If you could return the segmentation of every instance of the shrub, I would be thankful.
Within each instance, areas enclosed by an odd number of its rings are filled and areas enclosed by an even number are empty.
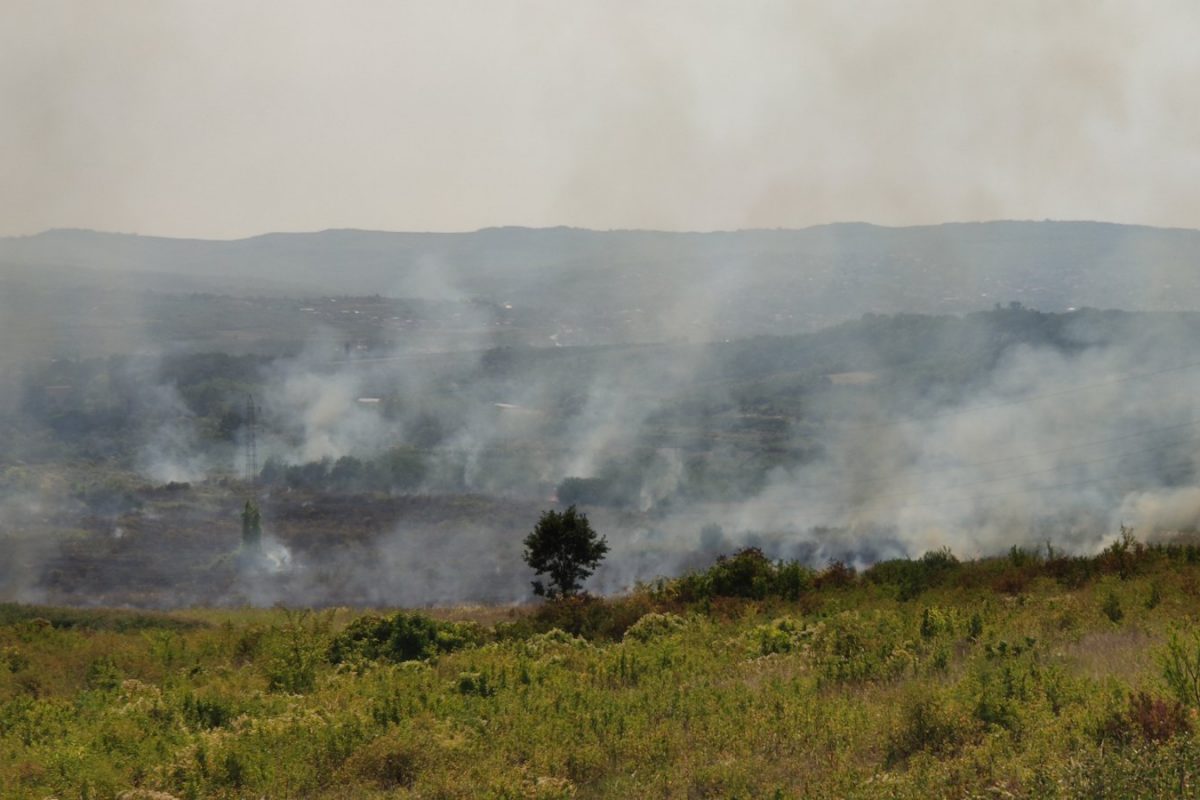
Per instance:
[[[819,589],[832,588],[845,588],[853,585],[857,576],[856,570],[852,567],[839,560],[833,560],[827,566],[814,580],[814,586]]]
[[[926,607],[923,611],[920,626],[920,632],[923,639],[932,639],[952,631],[953,623],[951,616],[937,607]]]
[[[982,617],[978,612],[974,612],[970,618],[968,625],[967,632],[968,638],[974,641],[978,641],[983,633],[983,622]]]
[[[572,634],[591,640],[619,641],[630,627],[651,610],[650,598],[644,594],[635,594],[628,597],[608,599],[585,596],[561,597],[546,603],[538,608],[533,617],[533,621],[540,630],[559,628]]]
[[[413,745],[391,733],[370,741],[351,754],[343,766],[343,774],[352,781],[366,781],[383,790],[405,789],[413,787],[420,769],[420,753]]]
[[[959,567],[959,562],[947,548],[927,552],[919,559],[895,559],[875,564],[864,573],[864,577],[873,583],[898,587],[898,599],[905,601],[913,599],[929,589],[942,584],[950,574]]]
[[[522,650],[526,655],[537,657],[546,653],[564,649],[588,648],[592,645],[585,639],[571,634],[559,628],[553,628],[548,631],[531,636],[523,643]]]
[[[710,596],[753,598],[761,599],[767,596],[773,587],[775,576],[774,564],[758,547],[747,547],[730,556],[721,556],[707,574]]]
[[[486,674],[478,672],[461,672],[457,684],[459,694],[470,696],[489,697],[495,694],[496,688],[491,682]]]
[[[798,600],[818,584],[811,569],[797,561],[773,562],[758,547],[746,547],[730,555],[719,556],[714,564],[705,571],[691,573],[668,583],[664,592],[669,597],[688,602],[718,598],[739,598],[759,600],[774,596],[791,601]]]
[[[1144,738],[1150,741],[1165,741],[1179,734],[1190,732],[1190,724],[1186,711],[1179,702],[1169,703],[1160,698],[1151,696],[1143,691],[1130,698],[1129,718],[1134,727],[1139,730]]]
[[[0,667],[10,672],[15,673],[20,671],[28,667],[30,662],[28,658],[20,649],[15,646],[0,647]]]
[[[1135,539],[1131,529],[1121,524],[1119,537],[1107,548],[1100,555],[1097,559],[1102,570],[1112,573],[1116,573],[1123,582],[1133,576],[1137,570],[1139,563],[1146,553],[1146,547]]]
[[[115,689],[121,684],[122,674],[110,656],[105,656],[90,662],[85,678],[85,685],[90,689],[102,691],[110,691]]]
[[[1073,557],[1053,551],[1047,559],[1043,568],[1045,572],[1056,580],[1059,584],[1069,588],[1078,589],[1085,585],[1096,573],[1096,566],[1093,559],[1079,556]]]
[[[795,620],[789,617],[783,617],[766,624],[757,626],[750,632],[756,650],[763,655],[767,655],[790,652],[800,647],[804,640],[811,636],[811,631]]]
[[[643,643],[678,632],[685,626],[685,621],[676,614],[652,612],[643,616],[625,631],[623,639],[637,641]]]
[[[1021,705],[1044,693],[1047,681],[1057,681],[1054,672],[1041,666],[1035,650],[1036,640],[1026,636],[1023,642],[1010,643],[1003,640],[984,646],[985,659],[976,665],[971,678],[972,693],[974,697],[973,714],[978,721],[990,727],[1002,728],[1017,733],[1024,731]],[[1051,704],[1061,701],[1064,687],[1054,683],[1049,692]]]
[[[327,652],[327,659],[335,665],[355,661],[384,661],[399,662],[424,659],[480,643],[484,635],[477,625],[466,623],[440,622],[421,614],[398,612],[390,616],[365,615],[354,620],[330,642]]]
[[[889,737],[887,745],[887,762],[889,766],[906,759],[918,752],[926,752],[940,756],[950,755],[966,742],[971,733],[970,724],[964,719],[952,713],[942,701],[933,693],[917,691],[905,698],[901,710],[901,723]]]
[[[785,600],[794,601],[813,588],[813,575],[812,570],[796,560],[777,564],[773,593]]]
[[[181,711],[184,722],[191,728],[203,730],[224,727],[236,716],[235,708],[231,702],[222,698],[211,696],[197,696],[189,691],[184,694],[181,703]]]
[[[1020,719],[1014,694],[1009,683],[1013,673],[1009,670],[1005,672],[1004,688],[997,688],[997,683],[990,681],[984,683],[975,703],[973,712],[975,719],[987,726],[1016,731],[1020,730]]]
[[[1124,615],[1119,599],[1115,593],[1111,591],[1106,596],[1102,608],[1105,615],[1111,622],[1116,623],[1120,622]]]
[[[328,615],[317,615],[310,612],[293,612],[287,611],[283,625],[273,625],[264,638],[264,649],[268,656],[263,666],[270,690],[292,694],[301,694],[314,690],[317,670],[324,647],[323,641],[328,622]]]
[[[1128,744],[1138,737],[1149,742],[1165,742],[1179,735],[1189,733],[1191,726],[1187,711],[1178,701],[1170,702],[1142,691],[1129,696],[1127,708],[1111,710],[1098,731],[1100,741],[1110,740]]]
[[[1181,704],[1193,708],[1200,708],[1200,631],[1194,631],[1185,638],[1176,631],[1171,634],[1164,649],[1160,652],[1159,657],[1163,678],[1167,686]]]
[[[1031,551],[1017,545],[1013,545],[1010,549],[1008,555],[1008,559],[1011,565],[1017,569],[1035,565],[1039,559],[1039,555],[1036,548]]]
[[[994,590],[1000,593],[1013,596],[1021,594],[1027,589],[1032,576],[1029,568],[1014,565],[1003,570],[993,583]]]
[[[867,617],[848,610],[813,626],[810,652],[815,665],[824,679],[833,682],[854,682],[895,679],[916,663],[913,643],[903,637],[901,624],[894,614],[880,613]]]

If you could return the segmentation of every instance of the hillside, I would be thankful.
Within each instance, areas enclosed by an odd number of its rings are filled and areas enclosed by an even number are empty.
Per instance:
[[[193,610],[166,615],[0,605],[0,793],[15,800],[55,797],[144,799],[261,797],[352,798],[416,797],[627,798],[631,797],[926,798],[936,797],[1139,798],[1194,796],[1200,771],[1195,675],[1200,663],[1197,547],[1188,543],[1149,547],[1121,537],[1095,559],[1014,548],[1006,557],[960,563],[943,550],[914,561],[888,561],[860,575],[837,563],[816,573],[793,564],[774,565],[751,550],[689,575],[607,601],[578,600],[532,608],[459,608],[421,614]]]
[[[560,313],[589,327],[590,341],[695,338],[803,331],[871,312],[967,312],[1015,300],[1047,311],[1086,306],[1138,310],[1173,310],[1200,307],[1200,232],[1098,223],[1045,221],[973,223],[901,228],[846,223],[798,230],[757,230],[703,233],[497,228],[465,233],[396,233],[348,230],[271,234],[235,241],[188,240],[70,230],[0,239],[0,281],[40,286],[117,285],[163,290],[171,286],[230,294],[351,294],[446,300],[479,299]]]

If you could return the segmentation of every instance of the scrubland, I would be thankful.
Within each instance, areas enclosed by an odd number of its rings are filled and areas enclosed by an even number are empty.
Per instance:
[[[837,562],[818,572],[743,550],[700,572],[660,581],[621,597],[569,599],[537,606],[426,610],[191,610],[165,614],[0,605],[0,795],[7,798],[743,797],[1200,797],[1200,549],[1183,543],[1144,545],[1126,535],[1093,558],[1014,549],[1005,556],[960,563],[947,551],[878,564],[860,573]]]

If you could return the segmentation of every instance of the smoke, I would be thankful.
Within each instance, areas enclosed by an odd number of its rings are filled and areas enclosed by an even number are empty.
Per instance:
[[[898,555],[912,556],[945,546],[964,556],[992,555],[1014,544],[1029,545],[1046,541],[1075,552],[1091,552],[1104,544],[1123,521],[1147,535],[1192,527],[1196,507],[1186,505],[1194,499],[1196,424],[1191,398],[1200,386],[1200,371],[1181,368],[1171,335],[1182,330],[1160,330],[1072,353],[1058,348],[1018,346],[1007,349],[983,382],[953,403],[926,402],[922,397],[887,398],[876,418],[860,415],[830,424],[822,460],[776,473],[763,491],[724,518],[736,530],[787,530],[834,529],[837,540],[820,543],[869,553],[882,530]],[[1071,341],[1086,339],[1088,320],[1067,330]]]
[[[269,380],[262,401],[268,419],[279,420],[284,427],[282,433],[285,441],[296,443],[291,453],[284,455],[284,461],[299,462],[338,458],[352,454],[370,454],[387,444],[394,434],[373,407],[358,402],[364,395],[363,379],[357,374],[341,372],[320,372],[304,368],[312,354],[307,354],[294,361],[290,360],[278,366]]]
[[[1194,226],[1195,140],[1199,123],[1187,91],[1200,69],[1191,38],[1197,11],[1190,3],[975,3],[739,3],[555,4],[522,2],[357,8],[311,0],[303,3],[213,4],[201,13],[185,3],[152,3],[101,11],[76,1],[47,10],[18,1],[0,38],[0,99],[11,123],[0,132],[0,170],[9,178],[2,219],[11,233],[68,225],[190,236],[228,236],[340,226],[456,230],[499,224],[705,229],[804,225],[855,218],[902,225],[989,217],[1096,219]]]
[[[15,556],[2,584],[4,596],[80,602],[180,603],[193,602],[424,604],[476,600],[515,602],[529,596],[520,542],[544,508],[580,503],[613,547],[590,586],[609,592],[701,565],[744,545],[818,566],[834,558],[861,565],[947,546],[963,558],[1048,542],[1072,552],[1094,552],[1124,523],[1149,538],[1192,528],[1197,514],[1194,397],[1200,389],[1200,369],[1191,368],[1200,326],[1194,314],[1099,312],[1043,314],[1015,306],[961,316],[873,315],[810,333],[726,341],[729,320],[753,317],[765,274],[732,250],[724,268],[661,274],[646,285],[610,285],[596,296],[596,318],[580,323],[561,306],[551,328],[572,337],[604,323],[620,329],[621,345],[509,347],[506,304],[483,300],[460,287],[480,285],[442,256],[417,257],[422,268],[397,276],[397,291],[435,296],[439,312],[390,341],[375,338],[354,318],[382,312],[342,297],[301,301],[293,314],[323,303],[344,326],[321,329],[294,352],[260,360],[187,353],[143,330],[137,356],[111,361],[31,359],[33,372],[13,371],[6,424],[14,433],[4,464],[35,455],[44,471],[79,452],[95,454],[94,474],[118,473],[116,484],[82,491],[5,491],[0,520],[13,540]],[[270,524],[263,563],[239,572],[220,559],[237,548],[227,517],[250,488],[229,479],[241,475],[246,393],[259,403],[258,453],[285,470],[266,481],[263,506]],[[848,298],[823,282],[813,292],[834,316],[900,302],[894,282],[879,282]],[[117,566],[134,555],[148,568],[144,588],[115,593]],[[648,243],[660,264],[695,256],[695,240]],[[38,534],[78,527],[80,514],[97,540]],[[830,234],[822,259],[848,258],[846,240]],[[1164,282],[1183,275],[1178,260],[1157,260]],[[21,510],[31,503],[56,510],[52,523]],[[195,483],[166,502],[161,483]],[[171,560],[187,546],[190,561]]]
[[[193,414],[171,384],[151,384],[142,393],[140,411],[147,423],[150,435],[139,450],[136,469],[144,476],[159,483],[196,481],[208,475],[213,467],[212,456],[201,447],[194,425]]]
[[[833,557],[861,563],[947,546],[964,557],[1040,542],[1089,553],[1126,522],[1147,537],[1196,525],[1193,411],[1200,370],[1185,369],[1200,338],[1192,318],[1086,312],[1054,318],[1013,310],[928,321],[901,315],[844,323],[864,312],[968,312],[1016,297],[1044,307],[1196,308],[1195,232],[1007,224],[887,231],[860,226],[668,236],[647,231],[487,230],[463,237],[333,231],[318,235],[200,243],[67,232],[0,242],[0,527],[9,556],[0,567],[0,597],[133,602],[437,603],[528,596],[519,542],[544,506],[579,501],[614,548],[593,585],[612,592],[746,545],[818,565]],[[502,223],[713,229],[867,219],[892,224],[995,217],[1099,218],[1193,225],[1198,116],[1186,93],[1200,67],[1183,6],[1158,14],[1120,2],[1097,8],[927,3],[905,6],[603,4],[381,10],[171,5],[101,13],[79,4],[18,12],[0,34],[0,99],[13,121],[0,132],[3,225],[21,232],[62,225],[227,235],[339,225],[455,229]],[[228,508],[240,506],[245,394],[260,403],[259,454],[284,470],[269,482],[264,559],[247,572],[225,558],[237,542]],[[318,297],[297,310],[276,299],[152,297],[146,287],[249,293],[251,286],[416,298],[421,312],[361,308],[346,297]],[[263,364],[179,362],[182,353],[266,353]],[[168,482],[197,484],[163,496]]]
[[[596,581],[612,591],[661,574],[674,573],[720,551],[754,544],[774,555],[819,563],[836,557],[864,565],[880,558],[917,555],[942,546],[968,558],[1047,541],[1074,552],[1094,552],[1125,522],[1148,536],[1191,527],[1197,514],[1193,448],[1198,430],[1190,400],[1200,388],[1200,370],[1188,366],[1186,343],[1196,337],[1195,321],[1165,317],[1111,318],[1087,312],[1067,317],[1054,343],[1016,343],[994,349],[995,360],[965,383],[945,379],[962,365],[938,360],[910,366],[889,364],[887,353],[858,348],[844,367],[867,367],[852,380],[818,382],[823,389],[806,393],[811,426],[789,428],[777,448],[821,455],[799,458],[765,470],[760,485],[732,500],[698,489],[688,467],[689,456],[721,461],[721,424],[755,416],[736,404],[726,387],[704,382],[717,370],[712,349],[686,346],[591,360],[583,382],[572,386],[577,403],[555,403],[564,386],[562,373],[545,368],[514,382],[499,381],[469,365],[452,380],[469,408],[441,457],[462,457],[461,484],[429,479],[427,491],[508,491],[532,500],[564,476],[623,484],[623,514],[607,514],[613,551]],[[1020,310],[945,322],[922,344],[938,354],[950,353],[965,334],[990,340],[1047,320],[1042,314]],[[529,437],[555,437],[556,447],[538,452],[525,476],[496,476],[495,450],[516,449]],[[726,410],[678,438],[669,429],[680,404],[702,391],[705,401]],[[495,576],[471,574],[462,582],[449,571],[416,583],[438,598],[495,585]],[[398,530],[373,558],[399,569],[410,562],[411,533]],[[492,553],[508,551],[521,536],[520,527],[492,530]],[[483,541],[483,532],[451,537],[447,557],[461,565],[462,541]],[[438,381],[423,383],[408,371],[403,383],[409,393],[439,392]],[[922,369],[939,376],[932,383],[908,374]],[[720,525],[720,536],[700,537],[705,526]],[[493,399],[516,400],[497,411]],[[867,338],[863,340],[881,348],[890,342]]]

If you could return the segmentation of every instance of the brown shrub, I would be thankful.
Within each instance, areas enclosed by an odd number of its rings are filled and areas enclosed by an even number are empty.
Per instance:
[[[626,630],[645,614],[658,610],[658,605],[646,594],[639,593],[628,596],[608,599],[584,595],[557,598],[540,606],[533,616],[536,627],[541,630],[556,628],[589,640],[621,640]]]
[[[853,585],[857,576],[856,570],[852,567],[839,560],[834,560],[813,579],[813,586],[818,589],[843,588]]]
[[[1180,703],[1162,699],[1142,691],[1130,696],[1128,708],[1124,711],[1112,713],[1102,726],[1100,737],[1126,742],[1138,737],[1151,742],[1164,742],[1192,730],[1187,711]]]
[[[1151,696],[1143,691],[1130,699],[1129,716],[1146,739],[1152,741],[1166,741],[1179,734],[1190,732],[1190,722],[1184,707],[1178,702],[1169,703],[1161,698]]]
[[[370,742],[355,751],[346,761],[342,769],[348,778],[372,784],[382,789],[411,788],[415,782],[420,768],[420,754],[413,745],[394,736],[385,735]]]
[[[993,583],[993,588],[996,592],[1013,596],[1021,594],[1027,589],[1031,579],[1030,571],[1021,567],[1008,567],[998,575]]]

